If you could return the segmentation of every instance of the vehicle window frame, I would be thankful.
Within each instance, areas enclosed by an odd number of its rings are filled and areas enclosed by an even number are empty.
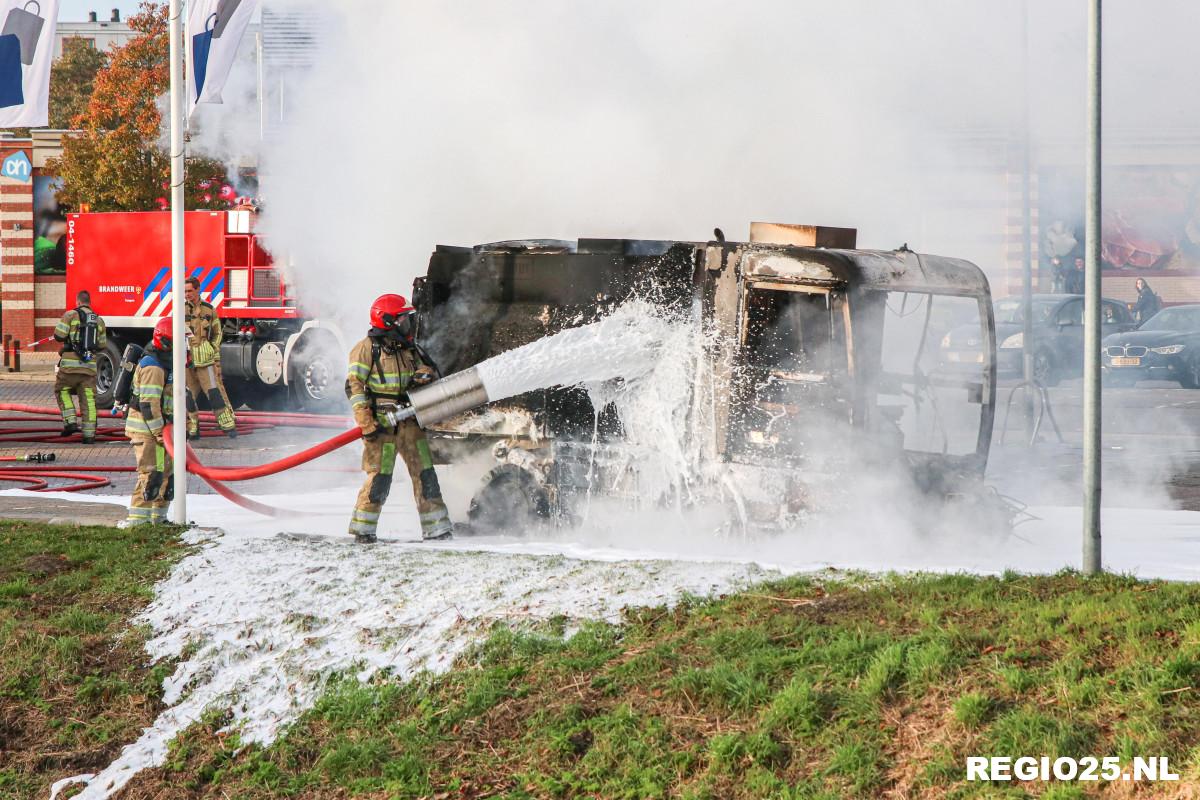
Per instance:
[[[1073,327],[1082,326],[1084,313],[1084,303],[1082,298],[1074,298],[1063,303],[1058,309],[1054,315],[1054,325],[1057,327]],[[1063,322],[1063,316],[1067,311],[1073,309],[1078,309],[1078,314],[1072,314],[1068,322]]]

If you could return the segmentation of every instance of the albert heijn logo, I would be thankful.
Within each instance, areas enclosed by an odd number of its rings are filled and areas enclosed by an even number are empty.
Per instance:
[[[32,165],[27,155],[22,151],[17,151],[4,159],[0,171],[4,177],[24,182],[30,182],[32,178]]]

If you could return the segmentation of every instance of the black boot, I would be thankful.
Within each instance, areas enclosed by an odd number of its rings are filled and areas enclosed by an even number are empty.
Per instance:
[[[61,436],[70,436],[74,434],[79,432],[80,429],[78,425],[74,423],[64,424]]]
[[[200,433],[198,430],[194,432],[188,431],[186,437],[187,439],[193,441],[197,441],[201,439]]]
[[[371,544],[377,542],[376,534],[372,533],[353,533],[356,543],[363,544]]]
[[[82,438],[82,444],[94,444],[96,440],[94,435],[88,435],[84,434]]]
[[[230,438],[238,438],[238,433],[236,428],[232,428],[225,431],[226,436]]]

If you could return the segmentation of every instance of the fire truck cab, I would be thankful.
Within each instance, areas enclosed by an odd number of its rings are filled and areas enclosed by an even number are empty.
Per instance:
[[[301,307],[294,296],[285,270],[273,257],[254,229],[255,213],[248,210],[186,212],[185,217],[185,259],[187,276],[199,279],[201,298],[214,306],[222,324],[221,367],[227,391],[235,407],[244,403],[257,407],[329,408],[344,402],[339,377],[343,340],[339,329],[320,319],[310,302]],[[93,309],[105,319],[109,340],[107,348],[96,356],[98,405],[111,406],[113,383],[122,350],[129,342],[146,345],[156,320],[172,313],[171,238],[169,212],[72,213],[67,220],[67,296],[70,303],[80,289],[91,293]]]

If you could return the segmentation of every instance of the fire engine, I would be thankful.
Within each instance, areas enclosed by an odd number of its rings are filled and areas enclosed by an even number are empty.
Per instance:
[[[222,324],[221,366],[226,388],[235,407],[244,403],[259,408],[289,407],[323,411],[344,402],[341,383],[343,338],[337,327],[319,318],[311,303],[299,304],[285,273],[255,231],[255,214],[248,210],[194,211],[185,213],[186,273],[199,279],[201,297],[214,306]],[[172,313],[170,213],[162,212],[71,213],[67,221],[67,298],[70,303],[80,289],[90,291],[93,309],[106,320],[108,345],[97,357],[97,396],[100,407],[111,407],[114,380],[124,346],[131,342],[145,346],[157,320]]]

